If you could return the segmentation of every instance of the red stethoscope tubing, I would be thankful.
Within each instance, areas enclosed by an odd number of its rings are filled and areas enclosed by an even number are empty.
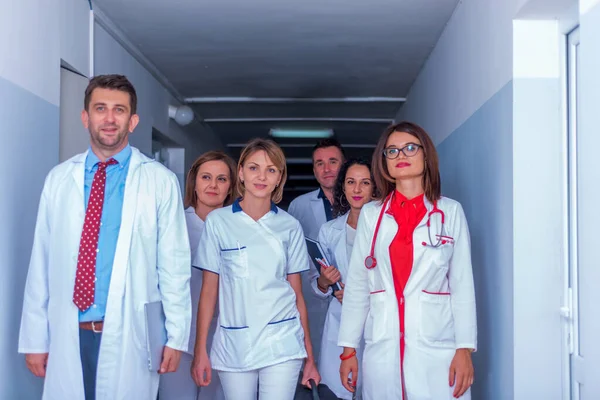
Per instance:
[[[378,219],[375,229],[370,251],[370,255],[365,258],[365,266],[367,269],[371,269],[375,268],[377,264],[377,260],[374,256],[376,241],[378,233],[384,213],[385,213],[386,207],[392,197],[391,193],[386,199],[383,204]]]
[[[433,201],[433,209],[428,214],[427,225],[429,238],[431,247],[438,247],[442,244],[446,244],[446,240],[441,240],[444,238],[443,233],[443,229],[445,221],[445,214],[437,206],[437,201]],[[374,255],[377,237],[383,216],[387,206],[393,194],[390,194],[383,203],[378,219],[372,240],[370,252],[369,256],[366,257],[364,262],[366,269],[372,269],[376,267],[377,261]],[[440,235],[436,235],[438,240],[435,245],[432,243],[432,239],[430,234],[431,220],[431,215],[439,213],[441,217],[441,223],[442,227]],[[423,241],[423,245],[425,246],[428,244]]]

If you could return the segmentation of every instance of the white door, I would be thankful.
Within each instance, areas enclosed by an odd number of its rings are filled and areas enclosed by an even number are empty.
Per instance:
[[[575,400],[583,399],[582,394],[582,386],[584,382],[584,359],[581,349],[580,298],[579,225],[581,216],[579,212],[579,182],[578,144],[577,137],[579,114],[578,110],[579,98],[579,28],[577,28],[567,36],[567,90],[568,124],[567,140],[568,144],[568,240],[568,260],[567,285],[565,296],[566,301],[563,310],[563,316],[565,321],[568,358],[567,372],[568,382],[566,397]]]
[[[60,98],[60,116],[59,125],[60,129],[59,142],[59,161],[62,162],[77,154],[85,151],[89,146],[90,141],[88,132],[83,126],[81,120],[81,112],[84,107],[85,90],[89,82],[87,78],[61,67]]]

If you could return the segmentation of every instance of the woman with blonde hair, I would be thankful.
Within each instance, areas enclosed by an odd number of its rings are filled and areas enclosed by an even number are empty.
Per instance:
[[[200,241],[203,251],[197,253],[194,264],[204,269],[199,312],[199,330],[196,342],[193,375],[199,386],[209,385],[212,380],[212,369],[217,370],[227,400],[255,400],[258,393],[259,400],[293,400],[299,374],[305,359],[302,382],[308,385],[309,379],[320,380],[314,361],[308,328],[307,312],[302,292],[300,273],[308,269],[309,263],[303,231],[298,221],[275,205],[281,200],[287,175],[285,156],[277,144],[270,140],[254,139],[243,149],[238,164],[237,188],[241,196],[230,206],[214,211],[209,215]],[[218,298],[219,309],[218,324],[209,356],[208,342],[209,328]]]
[[[235,177],[236,165],[232,158],[220,151],[210,151],[203,154],[194,162],[187,175],[184,203],[186,207],[185,214],[191,251],[191,259],[194,260],[199,249],[199,240],[208,214],[215,209],[231,204],[235,196]],[[190,373],[192,366],[193,352],[196,339],[198,305],[202,283],[202,271],[192,264],[191,284],[192,310],[192,321],[188,353],[183,353],[178,370],[174,373],[161,376],[159,391],[159,398],[166,400],[218,400],[223,399],[222,389],[218,379],[213,380],[210,385],[201,389],[195,383]],[[212,320],[210,330],[214,332],[216,325],[216,320]]]

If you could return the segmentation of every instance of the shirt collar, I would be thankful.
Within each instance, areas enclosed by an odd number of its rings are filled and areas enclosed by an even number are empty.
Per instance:
[[[125,148],[111,158],[113,158],[118,162],[120,167],[123,168],[129,160],[132,153],[131,145],[127,144]],[[91,171],[100,161],[99,159],[90,148],[87,156],[85,165],[86,169]]]
[[[322,189],[323,188],[319,188],[319,191],[317,197],[320,199],[326,198],[326,197]]]
[[[232,212],[235,213],[242,211],[242,209],[240,205],[240,202],[242,198],[240,197],[235,200],[232,205]],[[278,209],[275,203],[273,202],[271,202],[271,206],[270,211],[273,211],[274,213],[278,213]]]

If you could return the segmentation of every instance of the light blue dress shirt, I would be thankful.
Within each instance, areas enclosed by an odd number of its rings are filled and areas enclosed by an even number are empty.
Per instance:
[[[100,321],[104,319],[112,269],[120,227],[126,180],[132,151],[128,144],[124,149],[113,157],[119,164],[109,165],[106,170],[106,184],[99,236],[96,264],[95,302],[86,312],[79,312],[79,322]],[[86,212],[94,176],[100,161],[90,148],[85,164],[84,197]]]

